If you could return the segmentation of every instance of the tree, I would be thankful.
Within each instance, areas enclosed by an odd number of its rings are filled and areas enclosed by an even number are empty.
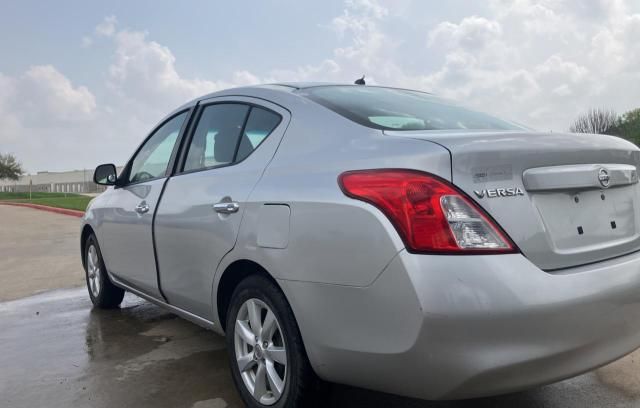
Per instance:
[[[0,180],[6,179],[13,180],[18,180],[24,173],[22,166],[12,154],[0,154]]]
[[[637,144],[640,143],[640,108],[638,108],[627,112],[621,116],[616,126],[615,130],[615,134],[623,138],[633,142]]]
[[[612,110],[593,108],[586,113],[578,117],[573,123],[570,128],[570,131],[574,133],[614,134],[616,134],[619,118],[617,114]]]

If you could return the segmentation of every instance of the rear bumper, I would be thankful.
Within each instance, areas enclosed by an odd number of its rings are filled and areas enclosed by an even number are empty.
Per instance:
[[[506,393],[571,377],[617,359],[640,346],[640,253],[553,274],[542,271],[520,254],[491,256],[442,256],[416,255],[401,251],[370,287],[353,287],[286,281],[280,282],[294,310],[313,366],[321,377],[328,380],[403,395],[428,399],[456,399]]]

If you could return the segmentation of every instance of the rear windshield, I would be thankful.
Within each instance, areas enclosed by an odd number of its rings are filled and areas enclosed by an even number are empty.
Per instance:
[[[451,130],[464,129],[481,130],[485,129],[494,130],[519,130],[524,129],[515,124],[478,112],[461,107],[450,101],[417,91],[365,86],[324,86],[304,89],[301,94],[347,118],[368,127],[386,130]]]

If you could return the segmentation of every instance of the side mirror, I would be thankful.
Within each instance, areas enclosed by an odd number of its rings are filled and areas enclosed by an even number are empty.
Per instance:
[[[94,174],[93,179],[96,184],[103,185],[115,185],[117,180],[117,172],[116,168],[114,164],[103,164],[98,166],[95,170]]]

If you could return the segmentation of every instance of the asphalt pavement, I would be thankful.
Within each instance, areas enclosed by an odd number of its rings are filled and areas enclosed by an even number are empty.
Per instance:
[[[76,217],[9,205],[0,205],[0,301],[15,299],[52,289],[84,285],[84,275],[79,254],[80,219]]]

